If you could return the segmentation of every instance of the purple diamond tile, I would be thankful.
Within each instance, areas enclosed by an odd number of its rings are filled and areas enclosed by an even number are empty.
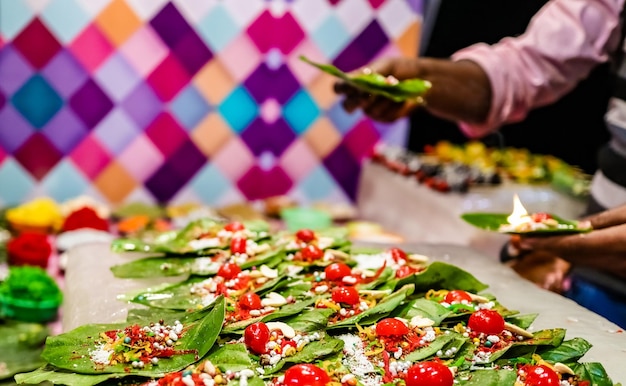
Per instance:
[[[195,32],[190,30],[185,36],[181,38],[172,50],[174,54],[179,60],[182,65],[190,75],[193,75],[207,63],[213,56],[209,49]]]
[[[33,73],[33,69],[28,63],[11,44],[6,44],[0,51],[0,89],[9,96],[21,88],[25,82],[29,79]]]
[[[69,51],[63,49],[47,64],[41,73],[47,80],[63,98],[68,98],[77,91],[79,87],[83,85],[88,77],[88,73]]]
[[[91,129],[112,109],[113,104],[106,94],[105,94],[91,78],[69,99],[69,104],[74,111],[82,120],[86,124],[87,128]]]
[[[324,159],[323,163],[329,172],[345,192],[352,200],[356,200],[356,193],[360,172],[360,164],[356,161],[347,147],[343,143],[338,146]]]
[[[67,107],[63,107],[43,128],[41,132],[60,152],[67,155],[85,138],[89,131],[81,120]]]
[[[332,64],[345,71],[351,71],[356,69],[369,63],[388,42],[388,38],[384,31],[376,20],[373,20],[334,60]]]
[[[7,153],[12,153],[18,149],[35,131],[32,125],[26,121],[20,113],[10,104],[6,104],[4,108],[0,112],[0,147],[4,149]]]
[[[94,130],[94,133],[102,144],[104,144],[111,154],[116,155],[120,154],[137,136],[139,134],[139,130],[134,123],[121,108],[116,108],[110,113],[98,124]]]
[[[129,117],[136,123],[138,127],[143,128],[151,123],[163,109],[163,105],[161,101],[150,87],[142,81],[126,98],[121,104],[122,107]]]
[[[171,48],[175,47],[178,42],[186,35],[192,31],[192,29],[172,2],[168,2],[163,8],[150,22],[152,27],[165,43]]]
[[[241,177],[237,183],[239,188],[248,200],[256,200],[285,194],[293,187],[293,182],[286,172],[279,166],[275,166],[268,170],[264,170],[259,166],[253,166],[250,170]]]
[[[0,89],[0,110],[4,107],[7,101],[6,97],[2,91]]]
[[[46,175],[61,159],[62,155],[42,133],[34,133],[14,154],[15,159],[34,177],[38,180],[43,179]]]
[[[284,104],[288,100],[296,93],[300,86],[297,80],[285,64],[274,70],[270,69],[265,63],[261,63],[257,68],[243,83],[258,104],[269,98],[275,98],[280,104]]]
[[[121,54],[117,53],[108,58],[98,69],[94,76],[99,85],[114,101],[118,102],[124,99],[140,81],[140,77],[133,68],[124,58]]]
[[[167,112],[162,112],[145,130],[145,134],[161,152],[166,157],[167,157],[176,152],[185,141],[188,140],[188,136],[185,131],[173,117]]]
[[[161,203],[165,203],[171,199],[206,163],[207,159],[199,149],[188,139],[177,151],[167,158],[166,162],[147,180],[145,186],[157,199]]]
[[[245,129],[241,135],[242,139],[256,156],[258,156],[267,151],[272,152],[276,157],[280,156],[296,137],[294,133],[285,120],[281,118],[271,123],[266,123],[263,119],[257,118]]]

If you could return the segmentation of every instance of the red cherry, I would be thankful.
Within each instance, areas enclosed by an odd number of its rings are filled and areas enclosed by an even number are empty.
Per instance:
[[[312,230],[308,229],[300,229],[296,234],[296,238],[303,242],[308,243],[312,241],[316,238],[315,234]]]
[[[344,263],[333,263],[328,266],[324,269],[326,279],[332,281],[341,281],[345,277],[351,275],[351,268]]]
[[[475,332],[489,334],[499,334],[503,331],[505,322],[502,316],[498,312],[493,310],[484,309],[474,312],[469,318],[468,323],[468,327]]]
[[[377,336],[393,336],[404,335],[409,333],[409,329],[404,322],[398,319],[394,318],[387,318],[383,319],[377,323],[375,328]]]
[[[403,278],[408,276],[416,272],[417,272],[417,270],[406,265],[399,267],[396,271],[396,278]]]
[[[262,308],[261,299],[257,294],[252,292],[248,292],[241,297],[238,303],[242,309],[252,310],[256,310]]]
[[[332,289],[332,300],[337,303],[343,303],[352,305],[359,304],[360,300],[358,292],[354,287],[348,287],[340,286]]]
[[[398,248],[390,248],[389,252],[392,258],[396,263],[400,263],[402,261],[406,261],[407,259],[407,253],[402,250]]]
[[[541,222],[552,218],[552,216],[550,214],[542,212],[538,212],[531,215],[532,220],[535,222]]]
[[[301,250],[302,258],[309,261],[317,260],[323,257],[325,252],[318,247],[314,245],[308,245]]]
[[[454,378],[449,368],[444,364],[437,362],[419,362],[408,369],[406,380],[406,386],[452,386],[454,382]]]
[[[244,226],[242,223],[235,221],[230,223],[229,223],[224,226],[224,230],[232,232],[240,231],[246,228]]]
[[[252,351],[257,354],[262,354],[267,351],[266,346],[269,341],[270,337],[270,333],[269,329],[265,323],[261,322],[257,322],[248,326],[244,331],[244,341],[247,347]]]
[[[526,386],[541,386],[560,385],[560,380],[558,374],[553,370],[547,366],[543,365],[539,365],[535,366],[532,366],[528,369],[524,384]]]
[[[464,301],[471,303],[472,299],[470,295],[465,291],[461,290],[452,290],[447,293],[444,300],[447,304],[461,303]]]
[[[224,279],[229,280],[233,279],[238,276],[238,275],[241,271],[240,267],[234,263],[224,263],[219,269],[217,273],[217,276],[223,277]]]
[[[232,255],[233,254],[238,254],[236,253],[242,254],[246,253],[246,241],[248,241],[244,238],[236,237],[231,239],[231,243],[231,247],[230,245]]]
[[[324,370],[312,364],[298,364],[288,369],[284,375],[284,386],[325,386],[330,382],[330,378]]]

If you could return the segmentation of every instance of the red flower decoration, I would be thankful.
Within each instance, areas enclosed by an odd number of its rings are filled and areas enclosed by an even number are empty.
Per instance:
[[[62,232],[86,228],[90,228],[109,232],[109,225],[108,221],[98,216],[95,210],[86,206],[71,213],[65,220],[62,227]]]
[[[17,266],[20,265],[25,265],[38,266],[43,268],[47,268],[48,260],[52,252],[52,248],[47,235],[38,233],[27,233],[22,233],[8,241],[7,246],[7,251],[9,260],[9,264]]]

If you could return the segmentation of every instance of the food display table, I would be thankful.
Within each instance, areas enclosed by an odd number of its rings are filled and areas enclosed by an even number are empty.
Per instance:
[[[547,328],[565,328],[567,332],[566,338],[581,337],[590,342],[593,346],[582,359],[586,362],[601,362],[614,382],[626,382],[626,334],[616,325],[569,300],[553,293],[543,290],[524,280],[506,266],[494,264],[493,259],[471,248],[452,244],[416,244],[403,245],[405,250],[426,255],[433,261],[444,261],[458,266],[470,272],[480,280],[491,286],[484,292],[494,294],[502,304],[523,314],[540,314],[531,327],[531,331]],[[139,280],[114,278],[109,268],[113,265],[128,261],[141,255],[122,255],[111,252],[107,243],[94,243],[80,246],[69,251],[68,263],[66,273],[66,292],[62,318],[63,329],[67,331],[86,323],[105,323],[123,321],[129,308],[141,306],[130,305],[117,299],[119,294],[163,283],[163,279]],[[169,282],[180,281],[181,277],[168,278]],[[387,247],[376,244],[381,248]]]
[[[466,193],[449,192],[441,193],[421,184],[414,178],[402,176],[387,169],[379,164],[368,162],[363,165],[358,192],[357,207],[360,218],[378,223],[388,230],[400,235],[408,242],[437,243],[448,243],[469,246],[491,257],[497,257],[501,247],[509,237],[477,229],[465,222],[459,217],[465,212],[488,212],[511,213],[513,206],[513,198],[516,193],[529,212],[550,212],[564,218],[575,219],[583,213],[585,205],[583,200],[572,198],[555,190],[548,185],[531,185],[506,182],[498,186],[473,187]]]

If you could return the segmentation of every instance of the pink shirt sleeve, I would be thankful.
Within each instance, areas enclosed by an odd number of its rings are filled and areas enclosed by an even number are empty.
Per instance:
[[[611,53],[618,47],[620,34],[620,13],[625,0],[551,0],[533,17],[525,33],[515,38],[505,38],[495,45],[477,44],[459,51],[452,56],[453,60],[471,60],[477,63],[486,71],[492,85],[492,105],[487,121],[479,125],[461,124],[461,129],[470,137],[479,137],[496,130],[503,124],[522,120],[531,109],[552,103],[568,92],[599,63],[607,61]]]

